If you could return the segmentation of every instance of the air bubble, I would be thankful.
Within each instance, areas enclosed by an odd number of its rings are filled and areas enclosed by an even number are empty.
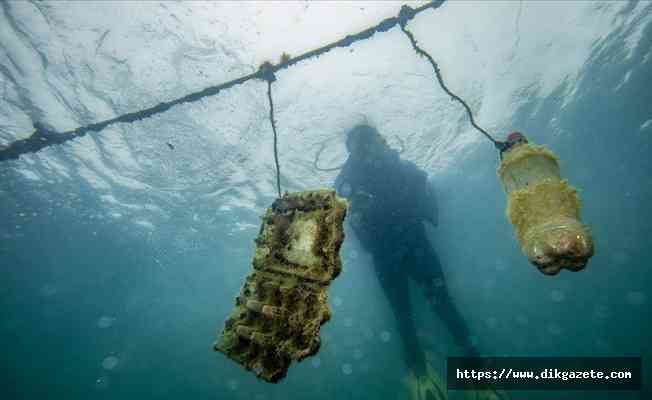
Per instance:
[[[103,316],[98,319],[97,324],[98,327],[104,329],[111,327],[115,319],[115,318],[108,316]]]
[[[551,299],[555,302],[560,303],[558,302],[563,302],[565,298],[565,295],[563,291],[559,290],[553,290],[550,295]]]
[[[381,341],[385,342],[389,342],[391,338],[391,336],[390,332],[386,331],[382,331],[384,332],[381,332],[380,337]]]
[[[95,390],[99,390],[101,391],[106,390],[109,386],[110,382],[109,381],[109,377],[107,376],[102,376],[98,378],[94,382],[93,386]]]
[[[118,364],[119,363],[119,359],[117,357],[113,356],[107,356],[102,362],[102,367],[107,370],[111,370],[115,368]]]
[[[342,305],[343,304],[343,300],[339,297],[334,297],[333,301],[333,305],[336,307],[338,307]]]
[[[628,304],[633,305],[641,305],[645,304],[647,300],[646,296],[643,292],[637,291],[630,291],[626,296],[626,300]]]
[[[342,365],[342,371],[345,375],[349,375],[352,373],[353,369],[352,370],[352,365],[348,363],[346,363]]]
[[[548,326],[548,331],[551,335],[556,336],[560,336],[562,332],[562,331],[561,327],[557,324],[553,323]]]
[[[239,386],[239,382],[237,381],[238,380],[232,379],[228,381],[227,386],[231,391],[233,391],[237,390]]]

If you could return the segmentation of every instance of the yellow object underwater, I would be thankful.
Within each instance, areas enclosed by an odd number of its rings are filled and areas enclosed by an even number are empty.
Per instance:
[[[507,400],[510,398],[505,391],[498,391],[491,389],[484,388],[486,389],[470,390],[465,391],[464,395],[464,399],[469,400]]]
[[[593,240],[587,227],[580,222],[580,211],[581,203],[576,189],[569,185],[567,181],[561,179],[558,158],[544,146],[523,143],[514,146],[506,152],[497,173],[508,196],[507,216],[515,228],[516,234],[524,252],[532,263],[544,274],[555,275],[562,269],[578,271],[583,269],[594,252]]]
[[[256,242],[257,246],[253,260],[253,272],[247,276],[232,313],[225,323],[225,328],[214,348],[255,373],[260,378],[269,382],[276,383],[285,376],[293,359],[299,361],[318,352],[320,345],[320,326],[329,320],[331,313],[327,304],[329,283],[338,276],[341,270],[339,251],[344,238],[343,223],[346,213],[347,203],[336,195],[334,190],[319,190],[287,194],[273,203],[266,213]]]
[[[404,380],[404,382],[410,393],[411,400],[448,400],[446,383],[441,378],[429,363],[426,363],[426,367],[425,374],[421,375],[416,375],[414,372],[410,372]]]

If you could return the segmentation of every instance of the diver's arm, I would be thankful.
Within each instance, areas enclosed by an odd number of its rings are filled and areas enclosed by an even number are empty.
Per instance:
[[[339,196],[348,197],[347,194],[342,194],[342,187],[346,182],[346,181],[351,179],[351,171],[350,160],[347,160],[340,171],[336,178],[334,183],[334,187]]]
[[[438,206],[433,185],[428,181],[428,176],[424,171],[419,169],[414,163],[407,163],[411,172],[405,175],[410,177],[411,185],[413,189],[412,193],[415,193],[416,207],[417,215],[421,220],[429,222],[434,227],[438,227]]]
[[[341,187],[343,183],[343,181],[342,174],[339,174],[336,178],[334,183],[334,187],[339,196],[340,194],[341,196]]]
[[[438,217],[438,207],[437,200],[435,194],[433,185],[426,179],[425,196],[425,200],[424,205],[425,209],[426,219],[428,221],[435,227],[437,227],[439,222]]]

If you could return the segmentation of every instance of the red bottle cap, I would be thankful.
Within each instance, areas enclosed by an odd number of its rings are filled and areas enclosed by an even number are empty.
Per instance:
[[[527,140],[524,136],[524,135],[519,132],[515,131],[515,132],[510,133],[507,138],[507,142],[515,142],[521,140],[525,142],[527,142]]]

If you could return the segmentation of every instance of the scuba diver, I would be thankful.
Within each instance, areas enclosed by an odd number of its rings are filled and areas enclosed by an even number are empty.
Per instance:
[[[437,375],[427,361],[417,338],[408,288],[408,277],[421,287],[429,307],[441,318],[458,344],[463,348],[467,356],[478,356],[478,351],[470,342],[468,328],[449,294],[439,258],[429,241],[424,222],[436,227],[438,223],[438,213],[433,190],[427,181],[427,175],[413,163],[400,158],[398,152],[390,148],[376,129],[364,123],[353,128],[347,135],[346,146],[349,156],[335,182],[335,190],[350,203],[348,220],[362,247],[371,255],[376,276],[395,316],[403,346],[405,362],[409,370],[408,381],[414,400],[437,400],[447,398],[445,384]],[[496,397],[480,395],[484,399]]]

